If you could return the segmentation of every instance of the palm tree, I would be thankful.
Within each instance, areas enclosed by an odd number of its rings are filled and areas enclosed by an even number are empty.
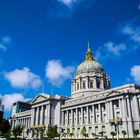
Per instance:
[[[110,135],[112,135],[112,140],[115,138],[113,137],[117,135],[117,133],[113,131],[112,131],[111,130]]]
[[[84,126],[81,131],[81,133],[85,138],[85,140],[87,136],[88,138],[88,133],[86,131],[86,127]]]
[[[64,131],[62,134],[62,137],[66,138],[64,137],[66,137],[66,133]]]
[[[100,131],[99,133],[102,137],[103,139],[103,135],[107,132],[104,131]]]
[[[43,138],[44,134],[44,129],[43,128],[39,130],[40,137]]]
[[[69,135],[71,138],[72,140],[72,137],[74,134],[75,133],[70,133]]]
[[[137,128],[136,130],[133,130],[133,133],[135,137],[135,139],[137,139],[137,135],[139,135],[140,133],[140,132]]]
[[[47,133],[46,133],[49,139],[52,139],[59,136],[58,132],[57,131],[57,125],[56,125],[52,127],[50,127],[48,128]]]
[[[70,129],[68,127],[66,132],[67,138],[70,136]]]
[[[96,133],[92,133],[93,139],[96,135]]]
[[[125,139],[125,135],[128,133],[124,130],[122,131],[121,131],[123,135],[123,139]]]

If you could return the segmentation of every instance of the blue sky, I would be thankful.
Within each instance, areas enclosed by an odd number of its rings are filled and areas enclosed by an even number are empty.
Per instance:
[[[70,96],[71,80],[77,66],[84,60],[88,42],[90,42],[90,47],[94,55],[94,58],[100,62],[111,79],[111,87],[114,87],[129,83],[134,83],[140,85],[140,27],[140,1],[138,0],[94,0],[19,0],[1,0],[0,3],[0,96],[2,99],[5,106],[5,116],[7,117],[9,114],[11,104],[17,100],[25,100],[33,98],[39,92],[45,91],[43,92],[67,96]],[[51,83],[55,83],[52,92]]]

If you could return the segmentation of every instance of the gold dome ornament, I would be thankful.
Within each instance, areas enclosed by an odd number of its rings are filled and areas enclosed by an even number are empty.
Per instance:
[[[89,44],[88,42],[88,48],[86,54],[85,59],[77,68],[76,74],[77,72],[77,74],[84,73],[92,72],[95,71],[93,72],[97,71],[99,72],[103,71],[103,67],[100,65],[102,64],[100,64],[96,61],[94,60],[93,55],[90,49]]]
[[[90,49],[89,44],[88,42],[88,47],[86,55],[86,60],[93,60],[93,55]]]

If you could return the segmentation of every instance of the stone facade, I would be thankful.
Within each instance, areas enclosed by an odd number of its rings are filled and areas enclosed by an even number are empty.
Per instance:
[[[17,124],[21,124],[25,126],[29,131],[28,137],[33,137],[33,132],[38,131],[43,128],[45,131],[50,126],[56,125],[60,128],[65,132],[69,129],[71,133],[75,135],[72,137],[76,139],[78,138],[82,138],[84,137],[80,134],[84,126],[86,129],[86,133],[88,134],[88,138],[93,138],[92,133],[98,135],[103,131],[107,137],[111,138],[110,132],[113,131],[120,132],[117,136],[123,138],[121,131],[125,130],[127,133],[126,137],[130,138],[134,137],[133,132],[134,129],[140,129],[140,86],[133,84],[129,84],[114,88],[110,88],[110,80],[102,66],[94,60],[93,56],[89,48],[88,48],[85,59],[78,67],[71,84],[72,95],[69,99],[59,96],[50,96],[46,94],[40,94],[32,100],[31,104],[31,110],[30,110],[15,114],[12,118],[12,128],[16,126]]]

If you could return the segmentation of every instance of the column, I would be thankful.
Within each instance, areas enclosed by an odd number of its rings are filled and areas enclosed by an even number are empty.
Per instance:
[[[14,120],[12,119],[11,123],[12,121],[12,130],[14,127]]]
[[[80,91],[82,88],[82,80],[80,76],[80,82],[79,87],[80,85]]]
[[[74,119],[73,110],[72,108],[71,113],[71,122],[72,120],[71,125],[73,126]]]
[[[83,113],[83,107],[81,107],[81,124],[83,124],[83,118],[84,114]]]
[[[110,101],[110,118],[113,119],[113,112],[112,101]]]
[[[108,100],[105,104],[106,112],[107,120],[111,119],[110,118],[109,112],[110,114],[109,109],[109,104]]]
[[[104,85],[103,76],[101,79],[101,89],[104,89]]]
[[[76,80],[74,78],[74,91],[78,90],[76,88]]]
[[[26,129],[27,126],[26,125],[27,121],[25,117],[25,124],[24,125]]]
[[[125,118],[126,118],[127,114],[126,105],[126,101],[123,97],[122,102],[122,117]]]
[[[94,77],[93,84],[93,88],[97,89],[96,88],[96,77]]]
[[[86,109],[87,115],[87,119],[86,124],[90,123],[89,122],[89,107],[87,105]]]
[[[139,106],[139,112],[140,110],[140,97],[138,98]]]
[[[45,109],[44,112],[44,123],[47,124],[48,124],[48,112],[47,114],[48,109],[47,106],[49,105],[46,105],[44,109]]]
[[[38,125],[38,121],[39,111],[39,107],[37,107],[36,116],[36,120],[35,125]]]
[[[136,118],[138,122],[140,119],[139,106],[137,96],[135,94],[134,99],[134,101],[133,101],[135,108],[134,113],[135,111]]]
[[[27,119],[26,128],[28,128],[29,118],[25,118]]]
[[[92,108],[93,118],[93,123],[95,123],[95,108],[93,104]]]
[[[128,134],[131,138],[133,135],[133,130],[132,117],[131,106],[129,96],[127,98],[127,102],[128,116],[129,116],[128,119],[128,125],[127,123],[128,127],[127,125],[129,132]]]
[[[41,106],[40,115],[40,125],[43,125],[43,106]]]
[[[78,125],[78,109],[76,107],[76,125]]]
[[[68,112],[69,114],[68,110],[66,111],[67,117],[67,127],[69,124],[69,116]]]
[[[88,84],[89,86],[89,81],[87,76],[86,81],[86,89],[90,88],[89,87]]]
[[[31,111],[31,126],[34,125],[34,121],[35,113],[35,108],[32,108]]]
[[[64,111],[61,111],[61,124],[63,128],[64,125]]]
[[[102,117],[101,108],[101,104],[99,102],[99,122],[102,122]]]
[[[127,97],[127,106],[129,118],[132,118],[132,115],[130,102],[129,97]]]
[[[120,114],[120,118],[122,118],[122,103],[120,102],[122,102],[120,98],[119,101],[119,106]]]

